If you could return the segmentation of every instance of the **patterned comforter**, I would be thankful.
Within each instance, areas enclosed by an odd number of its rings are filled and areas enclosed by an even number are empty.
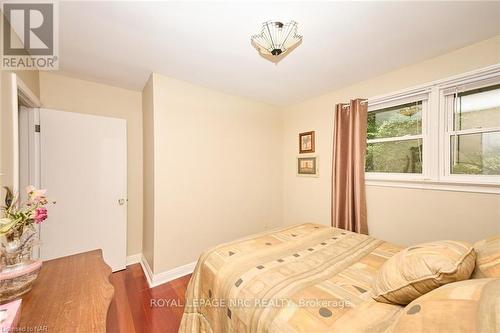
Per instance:
[[[402,248],[371,237],[315,224],[303,224],[260,234],[217,246],[201,255],[189,285],[186,296],[186,305],[179,332],[384,332],[403,307],[376,302],[371,297],[371,284],[380,266]]]

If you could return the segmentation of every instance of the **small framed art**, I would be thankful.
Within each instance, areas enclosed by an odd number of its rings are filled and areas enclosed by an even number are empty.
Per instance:
[[[314,153],[315,151],[315,133],[314,131],[310,131],[308,132],[300,133],[299,136],[299,152],[300,154],[305,153]]]
[[[315,156],[311,157],[297,157],[297,174],[303,176],[318,176],[318,171],[317,158],[318,157]]]

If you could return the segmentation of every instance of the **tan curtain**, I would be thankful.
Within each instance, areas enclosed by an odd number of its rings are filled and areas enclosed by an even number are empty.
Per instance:
[[[350,104],[338,104],[335,111],[334,122],[332,193],[332,226],[350,231],[366,234],[368,233],[366,206],[365,183],[365,162],[366,142],[367,120],[367,103],[361,99],[351,100]]]

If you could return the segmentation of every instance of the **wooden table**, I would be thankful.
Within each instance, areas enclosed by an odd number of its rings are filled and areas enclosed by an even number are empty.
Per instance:
[[[106,332],[106,321],[108,309],[114,293],[113,287],[108,280],[112,270],[104,262],[101,249],[79,254],[47,261],[43,263],[40,273],[30,292],[24,296],[22,300],[20,320],[18,326],[20,332],[94,332]]]

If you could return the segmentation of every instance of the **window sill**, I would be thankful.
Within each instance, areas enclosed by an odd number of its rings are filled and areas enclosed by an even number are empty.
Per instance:
[[[415,189],[441,191],[464,192],[479,193],[500,194],[500,184],[482,184],[466,182],[451,182],[427,180],[408,180],[370,179],[366,179],[365,182],[367,186],[382,187],[389,187]]]

